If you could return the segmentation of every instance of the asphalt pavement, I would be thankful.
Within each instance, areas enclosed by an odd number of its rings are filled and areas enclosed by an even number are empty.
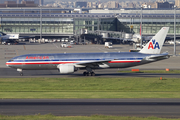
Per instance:
[[[129,116],[138,116],[143,117],[152,116],[161,117],[176,118],[180,118],[180,99],[13,99],[1,99],[0,102],[0,114],[5,115],[35,115],[40,113],[42,115],[51,113],[51,114],[59,116],[87,116],[100,114],[103,115],[108,115]]]
[[[123,69],[105,69],[97,70],[93,71],[97,74],[94,76],[83,76],[83,70],[78,71],[72,74],[61,74],[57,71],[59,70],[24,70],[23,72],[23,76],[20,76],[19,71],[18,73],[16,69],[8,68],[0,68],[0,78],[21,78],[38,77],[42,77],[57,78],[74,77],[110,77],[108,78],[115,77],[148,77],[155,77],[172,78],[180,78],[180,74],[174,74],[168,73],[170,74],[158,73],[131,73],[119,72],[120,71],[125,69]],[[126,69],[130,71],[132,69]]]
[[[167,117],[174,118],[180,118],[180,99],[0,99],[0,114],[7,115],[34,115],[39,113],[44,114],[52,113],[53,115],[74,116],[80,116],[78,115],[87,116],[96,114],[111,115],[134,116],[148,117],[147,116]],[[113,49],[108,49],[104,48],[104,45],[74,45],[73,48],[61,48],[59,43],[50,43],[46,44],[30,43],[25,42],[18,45],[0,45],[0,77],[3,78],[12,77],[10,78],[29,77],[85,77],[82,75],[83,71],[78,71],[73,74],[66,74],[68,75],[59,74],[57,70],[30,70],[24,71],[24,76],[19,76],[19,73],[14,69],[9,68],[5,66],[6,61],[16,56],[25,54],[40,53],[76,53],[83,52],[87,53],[92,52],[126,52],[133,48],[132,46],[126,45],[113,45]],[[142,70],[146,69],[157,70],[165,70],[167,67],[171,70],[180,69],[180,59],[179,55],[180,51],[180,45],[176,45],[176,55],[168,59],[144,65],[133,67],[126,69],[107,69],[95,70],[96,75],[95,77],[143,77],[171,77],[180,78],[180,74],[173,74],[143,73],[121,73],[117,71],[125,70],[138,69]],[[172,55],[173,55],[173,45],[166,44],[163,46],[162,53],[167,51]]]

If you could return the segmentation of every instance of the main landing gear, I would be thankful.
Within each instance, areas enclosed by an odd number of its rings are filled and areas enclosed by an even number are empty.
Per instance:
[[[95,73],[93,72],[85,72],[87,71],[83,72],[83,75],[86,76],[95,76]]]
[[[83,75],[86,76],[95,76],[95,74],[92,70],[91,68],[87,67],[86,70],[88,71],[83,72]]]

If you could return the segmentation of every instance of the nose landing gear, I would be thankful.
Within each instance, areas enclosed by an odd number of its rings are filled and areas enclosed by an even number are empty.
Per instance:
[[[17,69],[17,70],[20,74],[20,76],[23,76],[23,70],[21,69]]]
[[[20,72],[20,76],[23,76],[23,72]]]

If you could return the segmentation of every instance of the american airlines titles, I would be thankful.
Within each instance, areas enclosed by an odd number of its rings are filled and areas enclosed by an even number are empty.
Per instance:
[[[26,59],[49,59],[49,56],[26,56]]]

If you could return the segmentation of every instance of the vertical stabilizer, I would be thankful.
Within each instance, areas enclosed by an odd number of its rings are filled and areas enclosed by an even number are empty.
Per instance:
[[[167,34],[169,29],[169,27],[162,27],[160,31],[154,36],[152,38],[145,46],[145,47],[142,48],[144,49],[141,49],[140,53],[155,54],[160,54],[161,50],[165,40]]]

